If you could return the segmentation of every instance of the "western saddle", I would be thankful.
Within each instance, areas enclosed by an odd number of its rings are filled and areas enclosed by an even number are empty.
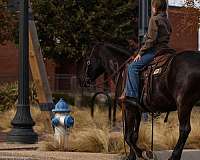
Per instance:
[[[161,51],[157,52],[155,57],[153,61],[147,66],[144,67],[141,71],[141,81],[143,85],[143,87],[141,84],[142,90],[140,100],[140,102],[144,104],[145,106],[149,106],[151,99],[152,88],[153,82],[152,82],[154,77],[157,77],[165,74],[170,66],[170,64],[175,56],[176,50],[169,48],[165,48],[167,49],[162,49]]]

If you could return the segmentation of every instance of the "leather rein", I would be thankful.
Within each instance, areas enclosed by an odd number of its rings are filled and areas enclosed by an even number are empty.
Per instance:
[[[124,63],[122,63],[118,69],[104,80],[103,82],[98,84],[92,85],[92,87],[96,87],[101,88],[97,86],[100,86],[110,81],[110,79],[111,79],[115,76],[123,69],[125,65],[131,62],[132,58],[132,55],[131,57],[127,59]],[[87,59],[86,66],[87,64],[84,76],[84,80],[85,80],[89,77],[87,77],[87,73],[89,66],[90,64],[91,66],[91,58],[93,54],[95,49],[98,45],[98,44],[94,46],[90,54],[89,59],[88,61]]]

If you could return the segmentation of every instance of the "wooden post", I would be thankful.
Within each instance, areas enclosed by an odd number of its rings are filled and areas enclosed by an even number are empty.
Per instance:
[[[50,89],[48,80],[45,66],[39,42],[36,28],[35,23],[31,15],[32,15],[31,7],[30,6],[29,29],[29,59],[30,67],[32,74],[33,79],[36,85],[38,98],[40,105],[45,106],[46,108],[42,113],[42,117],[44,118],[45,128],[49,131],[51,132],[52,131],[51,122],[51,111],[50,111],[53,106],[53,102],[51,90]]]

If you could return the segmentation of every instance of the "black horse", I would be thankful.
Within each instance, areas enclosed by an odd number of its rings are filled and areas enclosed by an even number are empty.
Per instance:
[[[190,119],[191,112],[194,105],[200,98],[200,85],[197,84],[200,80],[200,56],[199,52],[195,51],[185,51],[180,53],[175,56],[170,64],[169,69],[165,76],[161,76],[161,77],[153,81],[153,86],[151,98],[151,103],[145,108],[158,112],[163,112],[178,111],[179,127],[179,138],[177,143],[169,160],[180,160],[184,146],[186,142],[188,136],[191,130]],[[112,75],[113,80],[117,80],[117,77],[112,74],[119,70],[115,68],[116,62],[120,66],[129,58],[131,53],[127,50],[120,47],[109,44],[97,44],[93,49],[85,64],[82,69],[84,74],[81,81],[84,85],[90,83],[88,82],[93,81],[105,72],[109,74],[107,75]],[[125,139],[130,148],[130,153],[128,157],[129,160],[135,160],[136,156],[143,158],[143,150],[139,148],[136,144],[138,139],[138,135],[141,119],[141,115],[142,111],[138,108],[128,103],[125,106],[125,112],[126,116],[125,121]],[[118,84],[116,90],[120,90],[124,87]],[[118,76],[118,83],[122,83],[120,81]],[[119,75],[121,74],[114,74]]]

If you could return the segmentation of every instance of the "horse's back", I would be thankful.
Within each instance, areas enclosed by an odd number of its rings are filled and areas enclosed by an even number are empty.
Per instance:
[[[179,71],[184,72],[186,74],[190,74],[196,72],[200,72],[200,52],[196,51],[184,51],[179,53],[174,57],[174,61],[171,67],[174,68],[175,66],[176,72]]]
[[[200,63],[199,59],[200,61],[200,52],[198,51],[184,51],[177,53],[175,57],[177,58],[174,58],[180,61],[187,62],[193,62],[197,61],[198,62],[199,61]]]
[[[174,56],[165,73],[160,76],[155,77],[153,81],[152,95],[151,98],[150,109],[156,110],[157,111],[164,112],[173,111],[177,109],[177,104],[183,102],[184,99],[190,105],[195,104],[196,100],[200,99],[200,85],[197,84],[200,82],[200,52],[192,51],[183,51],[185,52],[178,53]]]
[[[178,98],[180,99],[176,101],[183,101],[183,99],[190,101],[194,101],[200,98],[200,94],[199,89],[200,91],[200,86],[198,85],[200,80],[200,52],[196,51],[184,51],[182,52],[177,54],[174,59],[171,65],[170,71],[168,75],[168,85],[171,91],[173,96],[176,100]],[[187,99],[190,97],[190,100]]]

